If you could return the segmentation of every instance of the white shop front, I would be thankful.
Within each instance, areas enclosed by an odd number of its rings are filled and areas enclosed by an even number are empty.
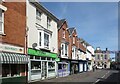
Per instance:
[[[55,60],[56,60],[57,54],[48,52],[46,52],[38,50],[29,49],[28,52],[30,56],[29,68],[29,72],[28,81],[38,80],[42,80],[50,78],[53,78],[57,76],[57,64]]]

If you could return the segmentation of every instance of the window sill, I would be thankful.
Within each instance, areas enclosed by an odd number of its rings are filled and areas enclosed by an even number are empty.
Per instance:
[[[4,33],[0,33],[0,35],[5,36],[7,35]]]

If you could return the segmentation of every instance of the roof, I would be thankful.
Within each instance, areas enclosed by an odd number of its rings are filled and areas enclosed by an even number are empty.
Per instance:
[[[57,23],[59,24],[57,25],[58,27],[59,30],[63,24],[66,20],[64,19],[59,20]]]
[[[69,35],[73,35],[72,34],[75,29],[75,27],[70,28],[68,29]]]

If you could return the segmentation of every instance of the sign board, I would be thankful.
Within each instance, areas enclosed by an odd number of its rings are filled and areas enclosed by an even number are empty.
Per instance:
[[[22,47],[15,46],[7,44],[0,44],[0,51],[10,52],[19,53],[23,54],[24,52],[24,48]]]

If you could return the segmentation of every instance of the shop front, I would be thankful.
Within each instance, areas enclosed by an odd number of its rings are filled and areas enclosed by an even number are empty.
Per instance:
[[[0,79],[2,79],[2,84],[5,84],[14,83],[12,82],[16,83],[16,82],[20,84],[21,83],[22,84],[27,82],[27,70],[29,59],[29,57],[23,54],[14,53],[6,52],[0,52],[0,58],[1,70],[1,74],[0,72],[1,78]]]
[[[84,69],[83,64],[84,66],[84,61],[83,60],[79,60],[79,72],[83,72],[83,67]]]
[[[86,72],[88,67],[87,62],[88,61],[84,61],[83,66],[83,71]]]
[[[70,63],[70,74],[74,74],[79,73],[79,64],[78,60],[71,60]]]
[[[64,77],[69,75],[70,73],[70,61],[66,59],[60,58],[60,62],[58,62],[58,77]]]
[[[30,62],[28,68],[29,66],[29,74],[28,81],[38,80],[42,79],[40,80],[56,77],[57,75],[57,65],[56,61],[57,57],[57,54],[49,52],[46,52],[41,50],[37,50],[31,49],[29,47],[28,52],[28,53],[30,57]]]

